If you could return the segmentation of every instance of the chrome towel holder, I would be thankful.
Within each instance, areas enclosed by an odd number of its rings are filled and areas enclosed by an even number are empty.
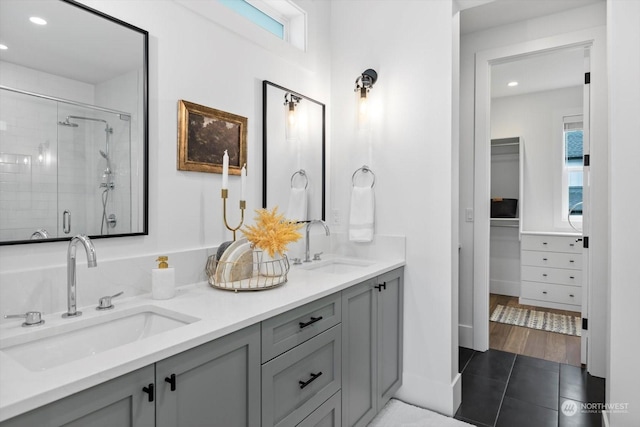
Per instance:
[[[291,188],[295,188],[294,185],[294,180],[297,175],[298,175],[302,176],[305,180],[304,190],[305,189],[307,189],[309,181],[308,177],[305,170],[304,169],[300,169],[292,174],[291,179]]]
[[[353,173],[352,178],[352,183],[354,188],[356,186],[355,179],[359,172],[360,173],[365,173],[363,174],[371,173],[372,180],[371,187],[372,188],[374,187],[376,178],[374,172],[367,165],[363,165],[363,166],[359,168]]]

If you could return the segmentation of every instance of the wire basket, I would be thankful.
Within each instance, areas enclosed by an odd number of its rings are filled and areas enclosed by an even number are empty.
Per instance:
[[[256,291],[270,289],[277,287],[287,282],[287,276],[290,266],[287,256],[285,255],[277,259],[272,258],[262,251],[258,250],[253,250],[249,259],[234,261],[218,261],[216,255],[209,255],[206,266],[206,271],[208,278],[208,282],[213,288],[238,292],[239,291]]]

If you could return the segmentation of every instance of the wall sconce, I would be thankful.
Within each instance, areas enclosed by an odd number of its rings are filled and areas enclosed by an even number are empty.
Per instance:
[[[370,90],[376,82],[378,77],[377,72],[372,69],[367,69],[356,79],[354,92],[358,92],[358,121],[361,127],[367,125],[369,120],[369,103],[367,95]]]
[[[291,93],[286,93],[284,96],[285,101],[284,104],[286,108],[285,111],[285,117],[286,119],[285,128],[286,140],[293,140],[297,138],[298,119],[296,109],[298,105],[302,98]]]

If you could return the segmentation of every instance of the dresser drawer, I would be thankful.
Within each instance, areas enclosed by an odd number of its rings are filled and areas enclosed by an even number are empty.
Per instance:
[[[301,422],[297,427],[341,427],[341,392],[339,391],[326,401],[310,415]]]
[[[523,281],[544,282],[542,283],[561,284],[575,286],[581,286],[582,282],[582,270],[576,270],[564,269],[545,267],[538,267],[523,265],[521,268],[521,280]]]
[[[262,322],[262,363],[266,362],[341,322],[341,299],[339,293],[321,299],[297,308]]]
[[[580,306],[582,302],[582,290],[580,287],[541,283],[537,282],[529,282],[523,281],[521,289],[521,298],[532,299],[542,301]]]
[[[337,325],[332,328],[320,334],[276,358],[262,365],[262,426],[295,426],[308,416],[318,407],[338,391],[341,387],[341,325]]]
[[[582,241],[576,242],[579,237],[571,236],[532,235],[522,235],[521,248],[523,250],[544,251],[559,252],[582,254]]]
[[[561,268],[581,270],[582,266],[582,258],[581,254],[561,253],[538,251],[523,251],[521,253],[521,264],[523,265],[544,267]]]

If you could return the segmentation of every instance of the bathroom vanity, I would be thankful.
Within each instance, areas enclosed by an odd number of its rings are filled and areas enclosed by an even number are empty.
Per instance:
[[[112,312],[155,306],[159,317],[164,309],[187,317],[182,326],[66,363],[61,362],[45,368],[26,367],[5,353],[6,343],[0,353],[1,362],[0,411],[3,426],[64,425],[172,426],[201,425],[224,426],[362,426],[369,422],[400,387],[402,376],[403,259],[367,262],[351,269],[338,269],[328,260],[315,269],[294,265],[289,274],[289,282],[282,287],[264,292],[233,293],[213,289],[203,283],[180,288],[174,300],[154,301],[147,295],[121,301]],[[30,333],[16,323],[2,328],[2,341],[15,340]],[[66,321],[52,316],[42,328],[57,328]],[[102,314],[85,309],[86,317],[95,322]]]

